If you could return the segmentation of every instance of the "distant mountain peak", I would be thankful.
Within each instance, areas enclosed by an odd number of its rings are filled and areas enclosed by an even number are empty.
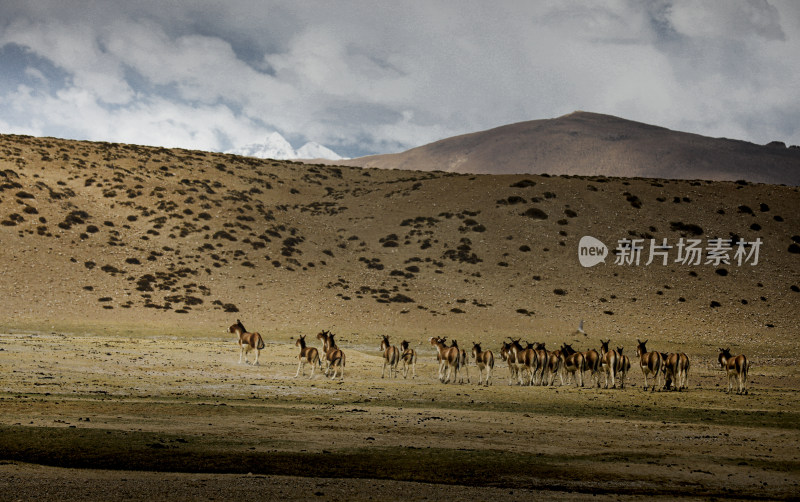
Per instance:
[[[767,146],[722,138],[712,138],[605,114],[582,111],[575,111],[557,118],[526,121],[444,139],[400,153],[363,157],[339,163],[353,166],[430,171],[435,170],[475,174],[538,174],[670,179],[743,180],[760,183],[800,185],[800,150],[776,141]]]
[[[343,157],[339,156],[337,153],[326,147],[316,142],[308,142],[296,151],[299,159],[318,159],[339,160],[343,160]]]
[[[321,144],[314,142],[308,142],[296,150],[279,132],[273,132],[266,137],[264,142],[260,143],[253,143],[229,150],[223,153],[259,158],[280,160],[311,159],[344,160],[337,153]]]

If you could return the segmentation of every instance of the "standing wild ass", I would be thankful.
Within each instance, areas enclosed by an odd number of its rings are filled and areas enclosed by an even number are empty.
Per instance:
[[[544,343],[537,342],[532,345],[537,362],[535,374],[537,375],[538,385],[545,386],[546,382],[545,376],[548,370],[549,353],[546,348]]]
[[[383,352],[383,359],[384,359],[381,378],[384,378],[386,367],[389,366],[390,377],[397,377],[397,367],[400,360],[400,350],[395,346],[391,346],[388,335],[382,335],[381,349]]]
[[[459,374],[459,383],[463,385],[464,377],[464,373],[466,373],[467,383],[471,383],[469,375],[468,366],[468,357],[466,352],[464,349],[460,349],[458,346],[457,340],[451,340],[451,347],[458,349],[459,356],[458,360],[457,369]]]
[[[409,342],[404,339],[402,343],[401,341],[400,349],[402,352],[401,356],[401,360],[403,364],[403,377],[406,379],[409,367],[411,368],[412,372],[412,379],[416,377],[416,371],[415,369],[416,365],[417,355],[415,350],[409,347]]]
[[[480,342],[476,343],[473,342],[472,354],[479,371],[479,386],[482,382],[482,374],[485,370],[486,374],[485,386],[489,386],[490,384],[491,372],[494,366],[494,357],[491,350],[483,351],[481,349]]]
[[[643,342],[637,339],[637,355],[639,358],[639,364],[644,376],[644,390],[647,390],[648,385],[647,380],[648,375],[652,375],[654,382],[651,391],[655,390],[658,383],[659,374],[662,368],[662,354],[656,351],[652,352],[647,352],[646,346],[647,340]]]
[[[627,374],[631,367],[630,360],[628,356],[623,354],[623,347],[617,347],[617,352],[619,355],[617,362],[617,379],[620,383],[620,388],[624,388]]]
[[[583,374],[586,369],[586,361],[583,353],[575,351],[570,344],[563,343],[561,348],[562,356],[562,365],[567,374],[567,383],[569,383],[569,375],[572,374],[576,386],[584,387]]]
[[[738,384],[737,394],[748,394],[746,386],[747,374],[749,370],[749,363],[746,356],[743,354],[733,357],[729,348],[724,349],[720,348],[720,352],[718,358],[721,367],[726,371],[728,379],[728,393],[732,392],[734,379]]]
[[[515,339],[508,338],[512,341],[510,347],[512,356],[516,360],[518,383],[521,385],[533,385],[533,381],[537,367],[538,359],[531,343],[524,349],[521,344],[521,339]]]
[[[345,358],[344,354],[336,345],[334,338],[334,334],[329,331],[322,330],[321,332],[317,334],[317,338],[323,342],[323,351],[325,354],[327,365],[324,373],[327,377],[333,367],[333,374],[330,379],[335,379],[339,371],[341,370],[340,377],[343,381],[344,376]]]
[[[610,340],[604,341],[601,338],[600,357],[600,363],[601,367],[604,371],[605,377],[605,388],[609,389],[609,379],[612,388],[616,388],[616,383],[615,381],[619,355],[615,350],[609,350]]]
[[[512,352],[511,348],[511,344],[507,342],[503,342],[500,351],[501,359],[507,362],[508,367],[509,371],[509,385],[513,385],[517,378],[518,369],[515,356]]]
[[[561,348],[554,351],[548,352],[547,369],[546,373],[548,376],[547,386],[553,386],[556,375],[559,376],[562,387],[564,384],[562,365],[563,358]]]
[[[298,337],[295,345],[300,348],[300,352],[298,358],[299,363],[295,378],[300,375],[304,375],[304,367],[306,363],[310,363],[312,368],[310,378],[313,378],[316,367],[321,365],[318,351],[315,347],[306,347],[305,334]]]
[[[458,347],[446,347],[445,342],[446,338],[436,337],[431,337],[430,342],[432,346],[436,347],[439,363],[439,369],[438,374],[439,380],[443,383],[449,383],[452,375],[454,382],[457,375],[460,354]],[[454,370],[457,374],[453,375]]]
[[[265,345],[260,334],[256,332],[254,333],[247,332],[241,321],[237,319],[237,322],[229,327],[228,332],[232,334],[237,334],[240,348],[240,356],[239,363],[242,363],[243,356],[245,364],[247,364],[247,355],[245,355],[255,349],[256,355],[253,365],[258,365],[258,361],[261,349],[264,349]]]
[[[585,370],[589,372],[590,380],[595,382],[592,386],[600,387],[599,372],[601,368],[601,356],[599,352],[593,348],[583,353],[586,365]]]

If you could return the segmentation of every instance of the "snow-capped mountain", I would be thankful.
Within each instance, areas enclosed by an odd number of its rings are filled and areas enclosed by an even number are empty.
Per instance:
[[[296,151],[298,158],[305,159],[318,159],[339,160],[344,159],[335,152],[321,144],[314,142],[308,142]]]
[[[254,143],[226,151],[225,153],[258,158],[267,158],[279,160],[308,159],[318,159],[341,160],[343,158],[328,148],[316,142],[309,142],[296,150],[292,146],[279,132],[274,132],[268,135],[263,143]]]

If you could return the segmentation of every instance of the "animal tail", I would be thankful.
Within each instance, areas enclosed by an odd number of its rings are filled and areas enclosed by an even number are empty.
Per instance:
[[[257,349],[260,350],[264,349],[265,345],[265,344],[262,337],[261,337],[259,333],[258,338],[258,342]]]

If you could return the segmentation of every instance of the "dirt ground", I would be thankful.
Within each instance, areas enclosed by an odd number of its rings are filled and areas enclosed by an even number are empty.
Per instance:
[[[238,363],[239,351],[233,339],[211,334],[199,337],[141,335],[128,337],[50,332],[12,332],[0,337],[0,500],[82,500],[125,499],[178,500],[258,497],[289,500],[454,499],[528,499],[542,494],[551,499],[576,500],[590,498],[636,499],[641,497],[686,498],[787,499],[800,493],[799,372],[779,359],[761,359],[751,372],[751,392],[745,396],[724,393],[725,381],[708,354],[689,354],[693,361],[689,389],[684,392],[643,392],[641,373],[634,368],[624,389],[509,386],[507,369],[498,361],[490,387],[477,385],[477,368],[469,367],[470,383],[443,385],[437,379],[433,348],[418,343],[417,378],[382,378],[378,344],[343,345],[347,358],[344,381],[331,381],[318,374],[295,379],[297,353],[290,333],[268,338],[259,366]]]

